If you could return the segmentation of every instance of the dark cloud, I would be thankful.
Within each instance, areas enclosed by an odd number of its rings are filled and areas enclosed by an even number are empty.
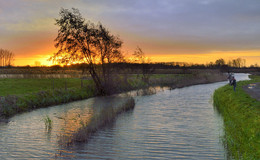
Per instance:
[[[102,1],[98,17],[113,28],[119,29],[123,32],[129,32],[144,40],[147,39],[156,39],[166,43],[170,41],[175,42],[178,40],[189,45],[193,42],[193,46],[203,43],[205,44],[205,50],[208,50],[210,45],[212,50],[226,50],[259,49],[260,35],[259,26],[260,28],[260,2],[255,0],[248,2],[240,0],[196,0],[198,1],[190,0],[161,0],[123,1],[116,0],[112,1]],[[99,3],[93,0],[91,5],[96,5]],[[171,47],[176,49],[176,44]],[[203,48],[202,44],[197,46],[199,46]]]

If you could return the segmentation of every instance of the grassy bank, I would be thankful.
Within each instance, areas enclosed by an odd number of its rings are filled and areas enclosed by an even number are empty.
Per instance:
[[[89,89],[85,89],[71,88],[66,90],[64,89],[60,89],[41,91],[34,93],[27,94],[23,95],[11,95],[3,97],[1,97],[0,102],[0,119],[3,118],[7,118],[18,113],[28,111],[34,109],[51,106],[51,105],[55,105],[83,99],[89,98],[94,96],[95,94],[94,90]]]
[[[234,92],[232,86],[227,85],[216,90],[214,94],[214,104],[222,116],[224,120],[224,134],[223,141],[226,148],[229,154],[229,156],[235,159],[242,159],[251,160],[260,159],[260,102],[255,99],[251,98],[242,88],[242,87],[255,82],[260,82],[260,76],[251,76],[252,80],[246,81],[242,81],[237,83],[237,90],[238,91]]]
[[[84,99],[95,96],[96,94],[95,88],[92,80],[83,80],[75,78],[67,78],[55,79],[0,79],[0,118],[7,118],[18,113],[38,108],[65,103],[72,101]],[[154,74],[150,75],[149,81],[145,83],[142,79],[140,75],[132,74],[134,75],[123,75],[117,78],[115,87],[113,92],[118,93],[138,89],[146,88],[150,86],[167,86],[173,88],[188,86],[190,85],[214,82],[224,80],[226,77],[222,75],[218,72],[193,72],[195,73],[183,74]]]

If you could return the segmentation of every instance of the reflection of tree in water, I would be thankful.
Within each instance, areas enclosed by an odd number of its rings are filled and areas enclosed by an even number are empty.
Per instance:
[[[62,115],[62,116],[56,118],[62,119],[61,120],[59,125],[60,127],[60,135],[57,137],[59,138],[58,142],[62,145],[63,145],[66,143],[70,143],[72,135],[84,125],[88,124],[90,120],[93,115],[93,107],[84,107],[86,108],[82,108],[72,109]]]
[[[58,137],[58,143],[62,146],[68,146],[75,142],[82,141],[87,141],[90,136],[94,133],[100,128],[112,122],[116,116],[118,114],[133,108],[134,106],[134,98],[114,97],[100,97],[98,98],[94,98],[92,103],[90,107],[87,107],[83,109],[73,109],[67,112],[61,117],[57,117],[63,120],[60,125],[61,129],[60,130],[60,134]]]

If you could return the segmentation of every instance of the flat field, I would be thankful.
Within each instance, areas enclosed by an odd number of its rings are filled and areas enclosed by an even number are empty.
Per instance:
[[[57,78],[53,79],[0,79],[0,96],[15,95],[22,95],[24,94],[38,92],[44,90],[60,89],[69,88],[80,88],[81,86],[81,79],[77,78]],[[83,80],[83,85],[85,86],[90,84],[93,82],[90,80]]]

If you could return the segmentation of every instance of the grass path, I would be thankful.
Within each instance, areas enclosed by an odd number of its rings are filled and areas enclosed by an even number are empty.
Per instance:
[[[249,84],[260,82],[260,76],[251,76],[252,80],[245,81],[241,81],[237,83],[237,89],[234,93],[232,86],[227,85],[216,90],[214,94],[214,103],[217,109],[223,117],[224,123],[224,131],[225,133],[223,139],[224,144],[230,155],[233,159],[245,159],[247,160],[260,159],[260,101],[253,98],[242,89],[245,86]]]

